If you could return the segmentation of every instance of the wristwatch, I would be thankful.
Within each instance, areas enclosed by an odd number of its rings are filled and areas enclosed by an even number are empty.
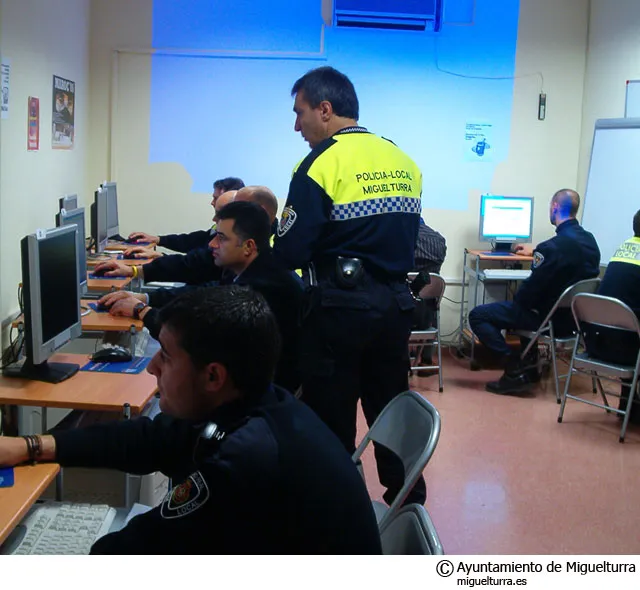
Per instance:
[[[145,302],[140,302],[135,305],[133,309],[133,315],[134,319],[139,320],[140,318],[140,312],[148,306]]]

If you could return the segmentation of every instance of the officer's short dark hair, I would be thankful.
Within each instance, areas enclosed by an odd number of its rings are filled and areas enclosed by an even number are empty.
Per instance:
[[[553,196],[553,201],[558,203],[563,216],[576,217],[580,206],[580,196],[575,190],[565,188],[557,191]]]
[[[259,205],[253,202],[242,201],[238,202],[232,202],[222,208],[217,214],[218,223],[223,220],[234,220],[233,231],[244,241],[251,239],[255,240],[259,252],[270,247],[271,224],[270,219],[266,211]]]
[[[640,237],[640,210],[638,210],[634,216],[633,220],[633,224],[634,236],[636,237]]]
[[[160,310],[160,324],[171,330],[196,367],[201,369],[214,361],[224,365],[234,384],[246,398],[262,394],[272,381],[280,352],[281,342],[277,322],[263,296],[246,286],[228,285],[200,289],[180,295]]]
[[[216,180],[213,185],[214,189],[220,189],[224,192],[235,190],[239,190],[245,186],[244,182],[239,178],[235,177],[228,177]]]
[[[312,108],[317,108],[322,101],[327,101],[331,103],[334,113],[338,116],[357,120],[359,116],[359,105],[354,86],[348,77],[332,67],[325,66],[311,70],[295,82],[291,92],[293,96],[304,90],[304,97]]]

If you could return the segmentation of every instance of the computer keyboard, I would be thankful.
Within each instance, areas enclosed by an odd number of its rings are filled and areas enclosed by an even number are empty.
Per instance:
[[[516,255],[512,252],[508,251],[484,251],[480,253],[482,256],[497,257],[514,256]]]
[[[485,279],[518,280],[525,280],[531,275],[531,271],[523,269],[485,269],[483,271]]]
[[[69,503],[45,502],[34,506],[2,547],[2,553],[51,555],[56,554],[89,554],[91,547],[96,540],[108,532],[116,515],[116,510],[106,505],[76,504]]]

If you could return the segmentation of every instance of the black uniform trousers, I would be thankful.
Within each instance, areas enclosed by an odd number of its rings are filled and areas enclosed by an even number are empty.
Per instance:
[[[405,282],[381,283],[366,274],[360,285],[352,289],[340,288],[333,277],[320,278],[318,286],[309,289],[301,329],[301,350],[302,398],[332,430],[351,454],[355,451],[357,404],[359,399],[367,422],[370,427],[384,407],[398,394],[408,389],[408,340],[411,329],[414,306],[413,299]],[[383,498],[389,504],[394,500],[404,482],[404,469],[400,459],[386,448],[376,445],[375,453],[380,483],[387,488]],[[426,486],[422,476],[404,502],[424,504],[426,497]]]
[[[583,323],[581,327],[584,337],[588,354],[603,361],[631,366],[635,366],[640,348],[640,343],[636,334],[610,328]],[[628,398],[630,391],[631,379],[622,379],[621,393],[618,408],[622,410],[626,409]],[[640,401],[631,405],[630,421],[635,424],[640,423]]]

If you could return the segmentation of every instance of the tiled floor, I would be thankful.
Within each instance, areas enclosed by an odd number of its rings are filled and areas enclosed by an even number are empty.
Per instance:
[[[446,552],[453,554],[640,554],[640,426],[630,425],[623,445],[618,442],[619,420],[605,411],[569,400],[562,425],[557,423],[559,408],[550,382],[544,382],[528,397],[499,396],[484,391],[484,383],[500,375],[495,371],[470,372],[464,364],[446,355],[445,360],[445,385],[443,394],[437,393],[437,377],[412,379],[411,387],[422,394],[437,407],[443,419],[439,444],[425,472],[428,491],[427,507],[437,528]],[[382,487],[378,484],[372,452],[365,456],[365,472],[372,497],[381,498]],[[590,392],[590,382],[584,381],[571,388],[573,392]],[[359,430],[365,433],[366,425],[361,415]]]

